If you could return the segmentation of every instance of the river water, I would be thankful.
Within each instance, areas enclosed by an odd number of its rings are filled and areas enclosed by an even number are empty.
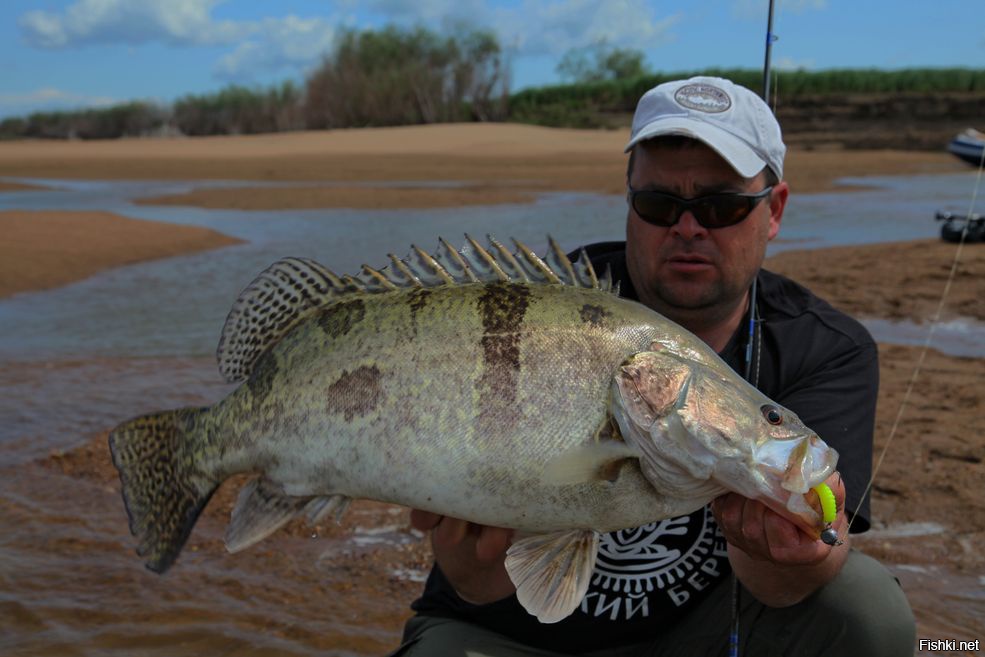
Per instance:
[[[183,192],[196,187],[258,183],[18,180],[54,189],[0,193],[0,210],[104,210],[130,217],[209,227],[246,242],[215,251],[122,267],[61,288],[0,300],[0,625],[0,655],[167,655],[232,654],[350,655],[377,654],[393,642],[421,571],[395,569],[383,594],[377,584],[362,592],[336,570],[310,570],[330,548],[344,551],[350,568],[370,558],[376,543],[395,554],[417,539],[402,529],[337,538],[312,547],[278,536],[252,555],[218,558],[188,556],[164,579],[145,573],[133,553],[117,491],[103,480],[67,476],[43,464],[133,415],[172,407],[212,403],[230,391],[217,374],[213,355],[224,318],[237,293],[271,262],[286,255],[310,257],[341,273],[355,273],[361,264],[385,266],[387,252],[405,255],[413,242],[430,251],[440,236],[458,245],[462,235],[515,237],[542,253],[548,232],[567,250],[592,241],[620,239],[626,204],[621,197],[566,193],[545,194],[532,204],[423,210],[228,211],[133,205],[133,198]],[[872,188],[847,194],[792,195],[779,239],[769,251],[927,238],[938,235],[935,210],[966,211],[972,179],[967,174],[846,181]],[[963,624],[985,625],[981,583],[947,573],[902,569],[901,579],[921,578],[978,608]],[[934,346],[961,355],[985,357],[985,327],[972,321],[939,328]],[[923,344],[922,327],[875,321],[869,323],[878,340]],[[205,519],[195,531],[206,548],[222,534],[222,523]],[[369,510],[366,523],[378,527],[390,510]]]

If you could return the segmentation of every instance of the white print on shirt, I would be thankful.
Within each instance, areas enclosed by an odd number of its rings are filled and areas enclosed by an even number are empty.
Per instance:
[[[716,582],[725,571],[727,558],[724,539],[719,531],[709,508],[705,508],[691,515],[663,520],[636,528],[602,534],[597,562],[589,590],[582,602],[580,611],[591,616],[606,617],[612,621],[648,617],[652,611],[651,605],[666,605],[668,600],[675,608],[683,605],[697,592]]]

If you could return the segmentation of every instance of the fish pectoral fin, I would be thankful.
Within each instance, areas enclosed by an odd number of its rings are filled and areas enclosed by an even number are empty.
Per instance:
[[[600,480],[610,479],[614,470],[611,466],[626,459],[640,457],[640,452],[634,447],[624,442],[616,440],[607,440],[578,446],[562,453],[547,463],[544,472],[544,479],[547,484],[560,485],[576,484]]]
[[[340,523],[343,516],[353,498],[339,494],[334,495],[317,497],[310,500],[304,509],[309,526],[314,526],[318,524],[326,517],[330,514],[334,513],[336,524]]]
[[[249,482],[241,491],[231,515],[231,521],[224,538],[227,550],[233,554],[249,547],[272,534],[296,516],[304,512],[305,508],[312,502],[311,498],[286,496],[271,480],[256,478]]]
[[[507,552],[505,567],[517,590],[517,597],[522,606],[542,623],[555,623],[569,616],[578,606],[586,594],[595,565],[599,542],[599,534],[591,530],[571,530],[560,532],[528,536],[513,543]]]

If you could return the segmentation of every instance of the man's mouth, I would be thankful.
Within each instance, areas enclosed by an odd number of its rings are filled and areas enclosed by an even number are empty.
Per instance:
[[[668,266],[673,270],[683,272],[700,271],[712,267],[712,260],[700,254],[687,254],[681,254],[673,256],[667,259]]]

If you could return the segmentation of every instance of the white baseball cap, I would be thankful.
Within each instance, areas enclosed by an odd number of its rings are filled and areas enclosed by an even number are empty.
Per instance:
[[[744,178],[752,178],[767,166],[781,179],[786,148],[783,142],[780,127],[768,106],[757,94],[724,78],[698,76],[688,79],[663,83],[645,93],[638,103],[632,125],[631,138],[624,151],[629,152],[638,142],[664,135],[681,135],[700,140],[718,153]]]

